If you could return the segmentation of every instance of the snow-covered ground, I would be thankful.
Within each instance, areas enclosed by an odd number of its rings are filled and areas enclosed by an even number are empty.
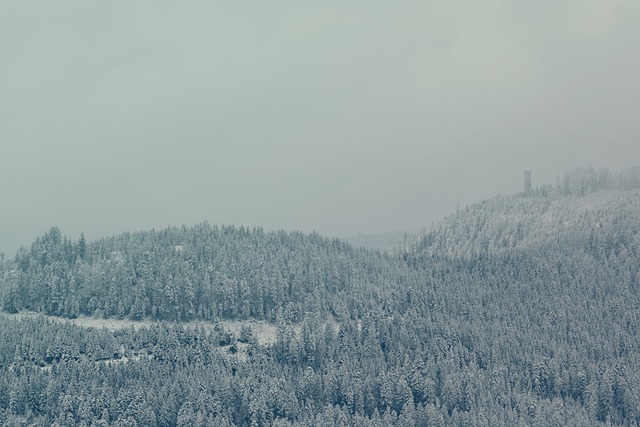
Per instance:
[[[133,327],[135,329],[161,324],[161,321],[146,320],[136,321],[126,319],[102,318],[98,318],[83,316],[73,319],[45,315],[29,311],[25,311],[14,314],[0,312],[0,315],[17,319],[41,316],[51,321],[70,323],[81,327],[101,329],[105,328],[111,331]],[[235,320],[225,320],[217,323],[226,331],[237,338],[240,336],[240,329],[245,325],[249,326],[258,343],[262,345],[269,345],[274,343],[276,339],[277,326],[268,322],[256,320],[249,320],[245,321]],[[191,321],[189,322],[180,322],[182,326],[195,328],[199,327],[206,328],[214,328],[216,323],[201,321]],[[174,324],[176,322],[165,322]],[[293,329],[297,331],[298,327]]]

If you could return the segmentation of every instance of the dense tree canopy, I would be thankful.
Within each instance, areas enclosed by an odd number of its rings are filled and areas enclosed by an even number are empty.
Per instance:
[[[122,235],[91,242],[69,240],[55,227],[2,266],[1,283],[3,313],[0,317],[0,425],[162,425],[264,426],[357,425],[387,426],[638,425],[640,421],[640,197],[636,171],[594,174],[587,167],[570,174],[558,186],[483,201],[452,216],[393,255],[362,249],[316,235],[202,225]],[[259,342],[248,323],[235,335],[222,327],[224,319],[260,321],[274,325],[277,332],[273,342]],[[81,328],[63,319],[81,316],[129,318],[132,327],[114,330]]]

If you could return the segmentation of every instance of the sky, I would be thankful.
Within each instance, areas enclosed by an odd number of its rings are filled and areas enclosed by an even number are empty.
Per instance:
[[[0,24],[0,249],[9,257],[54,225],[74,240],[83,232],[89,240],[124,232],[203,222],[303,231],[338,237],[402,230],[418,230],[467,205],[491,196],[521,191],[524,169],[532,169],[533,186],[556,182],[556,176],[580,166],[624,168],[640,164],[640,4],[637,0],[433,1],[326,0],[312,3],[295,0],[122,1],[23,0],[3,3]]]

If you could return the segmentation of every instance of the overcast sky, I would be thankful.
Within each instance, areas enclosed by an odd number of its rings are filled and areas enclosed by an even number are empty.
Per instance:
[[[0,249],[10,256],[55,225],[75,240],[83,230],[88,239],[124,232],[203,222],[313,231],[332,236],[420,229],[464,206],[495,194],[521,191],[524,169],[533,169],[533,184],[555,183],[556,175],[583,165],[616,169],[640,164],[640,2],[636,0],[432,1],[322,0],[228,1],[20,1],[4,1],[0,20]]]

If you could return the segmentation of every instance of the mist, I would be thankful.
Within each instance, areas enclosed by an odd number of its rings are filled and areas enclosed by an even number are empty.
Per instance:
[[[9,256],[54,225],[74,239],[82,232],[90,239],[130,231],[202,222],[316,232],[330,236],[420,229],[466,205],[498,193],[512,193],[522,190],[524,169],[532,169],[533,185],[553,184],[563,172],[585,164],[613,169],[637,165],[640,103],[640,3],[633,1],[542,1],[533,3],[452,1],[442,4],[420,1],[393,3],[356,1],[307,4],[287,0],[274,2],[114,2],[100,3],[25,1],[4,5],[0,21],[0,188],[0,250]]]

